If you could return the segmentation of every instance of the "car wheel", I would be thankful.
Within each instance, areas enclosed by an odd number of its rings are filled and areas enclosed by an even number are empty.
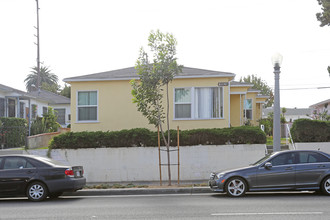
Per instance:
[[[330,195],[330,176],[329,176],[325,178],[322,183],[321,188],[323,193],[327,195]]]
[[[46,185],[40,182],[34,182],[30,184],[27,189],[27,196],[29,200],[36,202],[44,200],[47,196],[47,189]]]
[[[244,195],[246,191],[247,187],[247,186],[245,182],[242,178],[238,177],[236,177],[229,180],[228,181],[225,188],[226,190],[227,195],[231,196],[232,197],[239,197]]]
[[[59,192],[55,193],[51,193],[49,196],[49,198],[54,199],[56,199],[63,194],[62,192]]]

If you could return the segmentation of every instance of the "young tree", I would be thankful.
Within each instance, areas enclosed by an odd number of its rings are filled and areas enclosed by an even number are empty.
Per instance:
[[[52,73],[49,67],[42,66],[40,69],[40,87],[46,90],[50,89],[51,92],[53,92],[54,88],[59,88],[58,81],[58,76]],[[24,81],[26,85],[26,88],[28,92],[35,91],[37,90],[37,82],[38,74],[37,67],[33,67],[31,72]]]
[[[135,66],[135,68],[140,79],[131,81],[132,88],[133,102],[137,104],[138,111],[139,111],[148,119],[149,123],[154,125],[157,127],[159,126],[163,140],[167,150],[167,154],[168,164],[170,164],[170,136],[169,113],[169,91],[168,93],[169,84],[173,79],[176,74],[182,72],[182,66],[177,64],[176,49],[177,42],[173,35],[168,33],[164,34],[158,30],[155,32],[151,31],[148,40],[148,45],[152,53],[153,60],[150,63],[148,54],[142,47],[140,50],[140,54]],[[171,185],[171,173],[170,166],[168,166],[169,185]],[[164,124],[166,119],[167,131],[167,140],[165,137]],[[164,92],[166,97],[165,106],[163,105],[164,97]]]
[[[261,91],[261,94],[269,96],[271,96],[267,99],[265,107],[270,107],[273,105],[274,101],[274,96],[272,90],[267,84],[267,83],[263,81],[259,76],[259,78],[256,76],[252,74],[242,78],[241,76],[240,81],[241,82],[243,82],[250,83],[254,85],[252,88],[257,89]]]
[[[317,20],[320,21],[321,24],[320,25],[321,27],[326,26],[330,26],[330,0],[317,0],[319,5],[323,6],[321,8],[323,12],[319,13],[316,14]]]
[[[61,90],[59,94],[66,97],[70,98],[71,96],[71,86],[68,86],[66,83],[64,87],[62,90]]]

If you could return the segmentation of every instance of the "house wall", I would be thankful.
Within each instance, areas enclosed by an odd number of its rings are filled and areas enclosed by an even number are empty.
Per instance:
[[[155,129],[153,125],[149,125],[147,119],[143,117],[141,112],[138,112],[136,104],[132,103],[132,97],[131,92],[132,88],[128,80],[123,80],[119,81],[109,81],[87,82],[71,82],[71,116],[71,127],[72,131],[93,131],[102,130],[102,131],[127,129],[143,127],[151,129]],[[223,96],[224,102],[224,118],[222,119],[194,120],[196,119],[184,120],[180,120],[174,119],[173,98],[174,88],[189,87],[217,87],[219,82],[227,82],[228,78],[208,78],[200,79],[176,79],[172,81],[169,86],[170,108],[169,114],[170,120],[170,128],[175,130],[178,125],[182,129],[205,128],[221,128],[229,126],[229,91],[228,86],[223,86],[224,92]],[[86,123],[82,122],[77,122],[77,91],[98,91],[98,122],[90,122]],[[166,102],[164,99],[164,105]]]
[[[243,118],[243,97],[245,96],[239,97],[242,95],[236,94],[235,95],[231,95],[231,104],[230,102],[231,108],[231,126],[235,127],[237,126],[241,126],[241,122]]]
[[[84,168],[84,174],[88,183],[97,182],[121,182],[144,181],[159,181],[159,155],[157,147],[132,147],[128,148],[112,148],[90,149],[68,150],[51,150],[51,157],[54,159],[70,165],[82,165]],[[218,171],[245,166],[255,162],[265,155],[265,145],[260,144],[256,145],[210,145],[188,146],[180,147],[180,180],[184,181],[195,180],[207,180],[212,171]],[[48,150],[30,150],[26,153],[45,156]],[[172,180],[176,180],[178,175],[178,166],[171,166]],[[172,151],[171,156],[171,163],[176,164],[178,163],[177,151]],[[167,167],[162,165],[162,180],[168,180]],[[161,155],[161,163],[166,163],[167,159],[165,151]]]

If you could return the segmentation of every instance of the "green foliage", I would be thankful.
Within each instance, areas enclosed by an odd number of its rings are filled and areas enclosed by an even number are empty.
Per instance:
[[[262,95],[271,96],[267,99],[265,107],[270,107],[273,105],[274,101],[274,96],[272,90],[267,84],[267,83],[263,81],[259,76],[259,78],[256,76],[252,74],[253,75],[249,75],[246,77],[240,78],[240,82],[250,83],[254,85],[252,88],[262,91],[260,92]]]
[[[42,66],[40,69],[40,87],[45,90],[52,92],[54,92],[54,88],[56,90],[55,93],[57,93],[59,88],[58,81],[58,76],[52,73],[49,67]],[[24,81],[26,85],[26,88],[28,92],[35,91],[37,90],[38,76],[38,68],[36,67],[32,67],[32,71],[31,72]]]
[[[31,135],[42,134],[40,133],[56,132],[60,126],[57,121],[57,117],[54,112],[53,108],[49,107],[48,108],[48,113],[44,114],[43,113],[43,117],[37,117],[31,124]]]
[[[26,142],[27,130],[27,122],[25,119],[19,118],[4,117],[0,118],[0,144],[2,144],[4,148],[13,148],[25,146]]]
[[[168,33],[166,34],[162,33],[158,30],[157,32],[151,32],[148,39],[148,45],[153,53],[152,55],[153,59],[150,63],[148,55],[142,47],[140,50],[140,54],[136,64],[135,68],[140,79],[131,81],[132,88],[133,103],[136,103],[139,111],[148,119],[149,123],[160,127],[163,137],[164,135],[162,124],[167,118],[167,130],[169,130],[169,122],[168,118],[169,106],[168,87],[168,83],[172,81],[175,75],[182,71],[182,66],[177,64],[176,49],[177,42],[173,35]],[[166,99],[167,97],[166,107],[163,105],[164,93],[164,89],[166,89]],[[164,140],[166,145],[167,145],[166,140]]]
[[[294,142],[330,142],[330,122],[316,120],[304,119],[297,119],[299,120],[295,120],[291,129],[292,139],[293,137]]]
[[[68,86],[66,83],[64,87],[62,90],[61,90],[59,94],[66,97],[71,98],[71,86]]]
[[[317,0],[319,4],[320,5],[321,5],[322,12],[316,14],[317,20],[321,23],[320,25],[321,27],[326,26],[330,26],[330,0]]]
[[[53,139],[50,144],[50,149],[66,149],[89,148],[100,148],[104,147],[109,148],[114,147],[153,147],[157,146],[158,140],[158,135],[157,133],[144,128],[137,128],[128,130],[101,132],[102,131],[90,132],[68,132],[55,137]],[[262,144],[266,143],[266,138],[265,133],[261,131],[258,127],[243,126],[241,127],[236,127],[220,129],[219,128],[209,129],[201,129],[185,130],[179,132],[180,146],[205,145],[243,144]],[[177,146],[177,130],[170,130],[170,146]],[[167,134],[165,134],[164,138],[168,139]]]

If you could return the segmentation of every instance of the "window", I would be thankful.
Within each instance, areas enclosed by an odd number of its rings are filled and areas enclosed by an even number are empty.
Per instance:
[[[8,101],[8,117],[16,117],[15,104],[16,103],[15,100],[11,99],[10,99]]]
[[[223,118],[223,87],[216,87],[196,88],[192,88],[176,88],[175,91],[174,106],[175,104],[175,119],[206,119]]]
[[[299,155],[299,162],[302,163],[315,163],[326,162],[330,162],[329,158],[325,157],[325,156],[318,153],[308,152],[300,152]]]
[[[43,107],[43,116],[47,114],[48,112],[48,108],[47,107]]]
[[[0,98],[0,117],[4,117],[5,115],[5,99],[4,98]]]
[[[26,159],[17,157],[9,157],[11,158],[6,158],[4,164],[3,169],[18,169],[29,168],[33,168],[34,166],[29,162]]]
[[[32,105],[32,119],[36,119],[37,113],[37,105],[33,104]]]
[[[294,154],[292,153],[284,153],[286,154],[281,154],[270,161],[272,164],[272,166],[277,166],[290,164],[294,164],[295,162],[294,158]]]
[[[57,117],[57,122],[62,125],[65,125],[65,109],[54,109],[55,113],[55,114]]]
[[[179,89],[175,89],[175,118],[191,118],[191,89],[181,88]]]
[[[83,92],[78,92],[78,100],[77,111],[78,121],[96,121],[97,119],[98,102],[97,97],[97,92],[95,91],[85,91]]]
[[[252,120],[252,99],[245,99],[244,102],[244,118],[251,120]]]
[[[24,118],[24,113],[25,103],[21,102],[20,103],[20,118]]]

